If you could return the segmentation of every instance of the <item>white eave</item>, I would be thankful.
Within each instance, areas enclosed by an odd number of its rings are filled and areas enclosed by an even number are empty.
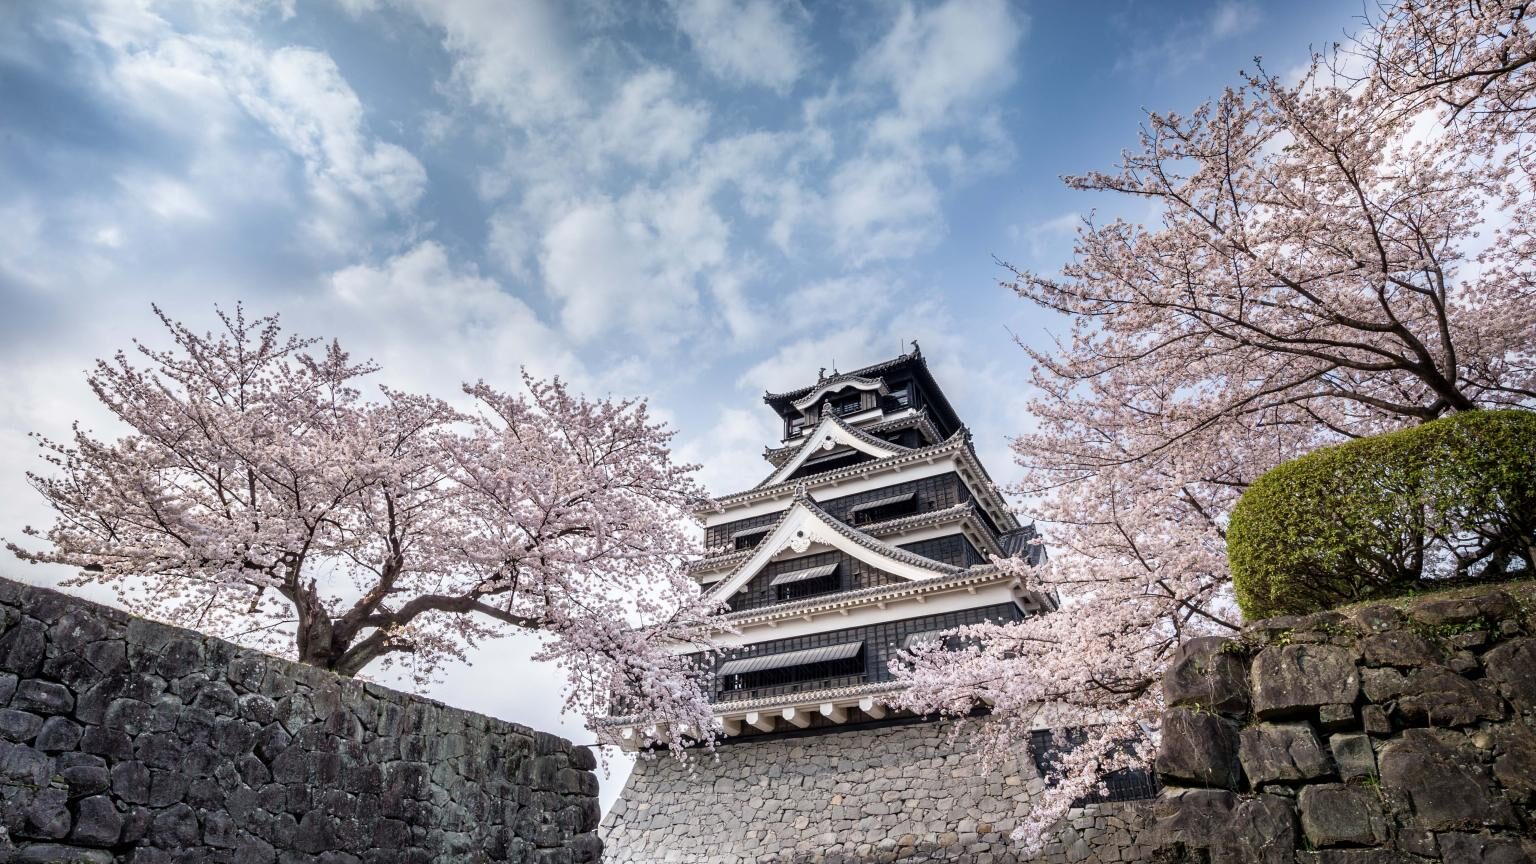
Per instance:
[[[837,549],[887,573],[910,580],[929,580],[965,571],[960,568],[929,559],[890,545],[839,522],[820,509],[801,487],[791,504],[765,538],[754,547],[753,554],[740,562],[734,570],[710,590],[711,602],[725,602],[785,548],[804,553],[813,543]]]
[[[968,485],[1002,532],[1008,532],[1020,526],[970,446],[968,434],[962,429],[940,444],[915,449],[821,474],[761,486],[715,499],[711,507],[698,510],[700,516],[765,501],[791,497],[801,488],[810,489],[843,483],[849,480],[887,471],[899,471],[908,466],[934,462],[946,456],[954,456]]]
[[[859,426],[854,425],[852,421],[857,415],[842,416],[837,418],[843,423],[867,435],[878,437],[880,433],[916,428],[926,443],[921,446],[930,446],[941,441],[938,430],[924,408],[906,408],[894,413],[882,413],[877,421]],[[814,426],[795,433],[784,446],[765,448],[763,456],[773,467],[778,467],[798,453],[806,436],[815,430]]]
[[[829,451],[841,446],[881,459],[911,452],[910,448],[881,440],[848,425],[828,411],[821,419],[813,431],[800,446],[796,454],[779,467],[760,484],[758,488],[782,484],[820,450]]]
[[[733,627],[739,628],[792,619],[808,619],[827,614],[840,613],[866,606],[884,607],[902,601],[954,591],[973,592],[981,587],[1017,579],[991,565],[979,565],[948,576],[926,580],[876,586],[728,613],[721,617]],[[1035,599],[1020,597],[1021,608],[1027,608]]]
[[[802,397],[792,400],[791,404],[795,409],[808,416],[808,411],[825,395],[849,388],[864,391],[873,391],[885,396],[888,392],[883,378],[867,378],[854,375],[839,375],[824,380],[813,387],[809,393]]]
[[[945,508],[922,512],[858,526],[857,530],[878,539],[893,538],[900,539],[904,534],[928,528],[959,526],[961,533],[971,541],[983,555],[1006,557],[990,531],[980,519],[974,503],[966,502]],[[701,577],[711,574],[730,572],[738,563],[752,556],[752,548],[736,551],[724,552],[692,561],[685,565],[688,572],[707,585],[718,581],[720,577],[705,579]]]

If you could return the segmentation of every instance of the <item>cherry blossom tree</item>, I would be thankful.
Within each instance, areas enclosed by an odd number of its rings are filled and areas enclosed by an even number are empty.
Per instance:
[[[351,358],[338,347],[283,334],[276,316],[249,320],[241,309],[220,315],[222,332],[202,335],[157,311],[175,346],[167,351],[138,345],[137,360],[121,352],[88,375],[91,389],[128,432],[106,441],[77,426],[70,442],[40,441],[53,472],[28,476],[57,516],[40,550],[7,544],[23,559],[82,568],[68,584],[104,583],[133,611],[261,647],[346,676],[402,663],[419,683],[481,641],[523,628],[546,637],[536,659],[556,662],[569,676],[566,707],[592,717],[606,715],[616,702],[645,721],[709,729],[709,708],[696,672],[677,649],[709,650],[712,613],[679,565],[694,549],[685,526],[703,495],[690,465],[674,464],[668,452],[672,433],[651,419],[644,402],[583,399],[561,382],[523,378],[523,394],[506,394],[482,382],[464,386],[465,411],[441,399],[379,387],[377,398],[365,399],[358,383],[376,367]]]
[[[1074,800],[1102,788],[1104,773],[1147,759],[1161,708],[1160,674],[1180,644],[1195,635],[1233,632],[1241,623],[1232,599],[1223,538],[1227,515],[1245,487],[1264,471],[1320,445],[1487,406],[1536,406],[1536,306],[1530,248],[1510,254],[1533,197],[1494,136],[1443,122],[1436,99],[1409,103],[1370,74],[1357,81],[1339,78],[1320,57],[1297,85],[1257,73],[1189,115],[1149,113],[1137,147],[1125,153],[1117,170],[1067,178],[1072,188],[1130,196],[1157,215],[1147,223],[1084,221],[1071,262],[1057,276],[1013,269],[1006,285],[1027,300],[1067,316],[1073,329],[1050,350],[1031,350],[1039,429],[1014,442],[1026,478],[1019,488],[1051,524],[1052,563],[1043,569],[1002,561],[1033,587],[1061,596],[1062,611],[1010,624],[970,625],[960,651],[920,648],[898,663],[905,707],[962,717],[980,702],[991,706],[990,722],[971,724],[970,733],[993,760],[1019,753],[1031,726],[1083,726],[1089,734],[1066,758],[1016,837],[1035,847]]]
[[[1372,84],[1383,91],[1377,98],[1396,99],[1411,110],[1431,101],[1447,121],[1462,123],[1487,142],[1505,146],[1513,140],[1529,147],[1528,137],[1536,127],[1536,6],[1524,0],[1404,0],[1396,5],[1384,6],[1344,55],[1364,62]]]

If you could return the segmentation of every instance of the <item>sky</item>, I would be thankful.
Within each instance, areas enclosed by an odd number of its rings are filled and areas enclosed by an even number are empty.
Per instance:
[[[1068,325],[1010,294],[999,261],[1051,273],[1070,257],[1074,230],[1083,217],[1149,219],[1143,204],[1066,190],[1061,176],[1113,167],[1147,110],[1188,111],[1236,80],[1256,55],[1280,73],[1346,32],[1360,8],[1341,2],[1127,2],[652,0],[201,0],[0,3],[0,539],[48,519],[23,473],[41,467],[29,432],[63,437],[74,420],[107,435],[114,428],[83,382],[90,363],[138,340],[163,343],[150,304],[198,328],[235,302],[381,363],[378,383],[451,397],[467,379],[515,389],[520,369],[567,378],[588,395],[643,396],[678,431],[677,450],[716,494],[751,487],[770,471],[760,452],[779,432],[761,393],[811,384],[820,367],[848,369],[897,355],[917,339],[997,481],[1016,478],[1007,440],[1030,426],[1027,358],[1014,341],[1044,347]],[[430,691],[445,702],[590,741],[578,718],[559,716],[559,675],[526,662],[526,638],[490,643]],[[0,574],[50,584],[67,574],[6,559]],[[603,784],[605,806],[617,793],[628,766],[619,758]]]

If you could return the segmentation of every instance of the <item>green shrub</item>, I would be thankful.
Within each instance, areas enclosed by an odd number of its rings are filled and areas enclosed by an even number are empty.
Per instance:
[[[1303,614],[1358,600],[1387,596],[1420,587],[1427,580],[1454,578],[1498,578],[1536,571],[1536,411],[1484,410],[1457,414],[1407,429],[1324,448],[1270,470],[1249,487],[1233,510],[1227,536],[1229,562],[1239,605],[1250,620],[1281,614]]]

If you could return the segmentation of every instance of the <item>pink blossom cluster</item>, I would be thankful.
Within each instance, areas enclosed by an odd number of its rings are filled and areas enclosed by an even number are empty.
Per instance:
[[[1084,221],[1072,260],[1058,275],[1015,270],[1006,284],[1023,298],[1069,316],[1073,330],[1048,350],[1031,350],[1039,430],[1015,440],[1016,458],[1027,474],[1019,488],[1048,523],[1052,563],[1042,569],[1002,560],[1033,588],[1062,597],[1062,611],[1010,624],[973,625],[961,651],[918,649],[900,662],[905,708],[963,716],[980,703],[991,707],[990,722],[969,725],[985,751],[996,760],[1018,756],[1032,727],[1086,726],[1091,734],[1069,755],[1016,837],[1036,849],[1074,800],[1098,787],[1105,773],[1150,756],[1161,709],[1160,673],[1183,639],[1239,628],[1225,555],[1224,526],[1242,490],[1267,469],[1319,446],[1481,407],[1536,407],[1536,238],[1530,136],[1536,117],[1536,46],[1527,3],[1434,1],[1388,6],[1350,51],[1318,58],[1297,84],[1255,73],[1189,115],[1152,113],[1117,169],[1068,179],[1073,188],[1133,196],[1156,213],[1147,223]]]
[[[222,315],[223,332],[200,335],[157,310],[175,345],[170,351],[138,346],[139,366],[125,352],[97,363],[88,383],[127,433],[106,441],[77,426],[71,442],[40,441],[53,471],[29,477],[57,515],[51,529],[27,532],[48,542],[46,551],[8,545],[24,559],[83,568],[71,584],[107,584],[135,612],[213,633],[351,676],[374,665],[403,664],[419,683],[482,641],[522,627],[546,637],[534,659],[556,662],[567,674],[566,708],[595,719],[620,704],[643,724],[711,728],[709,708],[697,670],[677,649],[709,650],[712,614],[681,564],[696,551],[685,526],[703,496],[692,467],[671,461],[671,432],[651,419],[644,402],[584,399],[559,380],[523,379],[523,393],[506,394],[483,382],[465,385],[467,411],[438,398],[384,388],[364,399],[358,379],[376,370],[330,345],[283,335],[276,316],[248,321],[242,310]]]

